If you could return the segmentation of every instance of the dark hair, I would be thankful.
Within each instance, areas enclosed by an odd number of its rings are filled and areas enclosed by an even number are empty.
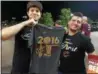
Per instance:
[[[41,3],[37,1],[30,1],[29,3],[28,1],[27,7],[27,11],[28,11],[30,7],[37,7],[41,10],[39,11],[42,11],[43,7]]]
[[[61,20],[57,20],[56,19],[55,24],[59,24],[60,25],[61,24]]]
[[[73,16],[77,16],[82,18],[83,16],[84,15],[80,12],[75,12],[74,11]]]

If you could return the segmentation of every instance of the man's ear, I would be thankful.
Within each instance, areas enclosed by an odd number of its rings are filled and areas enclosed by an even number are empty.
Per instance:
[[[28,17],[28,13],[29,13],[27,10],[27,15]]]
[[[42,11],[41,13],[41,18],[42,16]]]
[[[68,21],[68,26],[70,23],[70,21]]]
[[[27,19],[29,19],[29,12],[27,10]]]

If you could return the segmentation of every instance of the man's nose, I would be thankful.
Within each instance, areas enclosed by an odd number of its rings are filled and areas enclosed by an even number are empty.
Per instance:
[[[78,22],[76,21],[73,23],[78,24]]]
[[[34,11],[33,10],[33,14],[36,14],[38,12]]]

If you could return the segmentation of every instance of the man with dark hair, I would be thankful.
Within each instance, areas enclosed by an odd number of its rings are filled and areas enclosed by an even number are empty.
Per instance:
[[[41,3],[40,2],[32,1],[34,2],[29,2],[27,5],[27,14],[29,18],[29,20],[23,22],[10,27],[9,27],[2,29],[2,40],[6,40],[13,36],[15,36],[15,50],[13,60],[12,70],[12,74],[25,74],[29,72],[35,74],[57,74],[58,70],[57,72],[58,63],[60,54],[61,49],[60,51],[60,47],[64,34],[64,32],[65,30],[61,28],[53,27],[48,27],[44,25],[38,23],[37,25],[37,23],[41,17],[42,8],[43,8]],[[33,26],[35,27],[32,27]]]
[[[74,15],[75,16],[81,17],[82,19],[83,15],[81,12],[74,12],[72,16]]]
[[[84,61],[85,53],[86,51],[89,55],[90,54],[94,51],[94,48],[91,42],[91,40],[80,32],[79,31],[81,27],[82,21],[82,15],[83,17],[82,13],[78,12],[77,13],[73,13],[72,17],[71,18],[68,22],[68,33],[67,37],[65,34],[63,41],[61,49],[62,49],[61,52],[60,59],[60,63],[59,70],[60,74],[86,74],[86,71]]]
[[[42,13],[41,13],[43,8],[41,3],[40,2],[32,1],[30,2],[28,2],[27,6],[27,10],[28,20],[27,20],[23,22],[10,27],[5,27],[7,28],[2,29],[2,40],[6,40],[12,37],[13,36],[15,36],[15,47],[13,59],[12,70],[12,74],[29,73],[27,72],[29,71],[30,57],[31,56],[30,49],[28,47],[28,40],[30,36],[30,32],[32,28],[32,25],[33,27],[36,23],[37,25],[37,23],[40,18]]]

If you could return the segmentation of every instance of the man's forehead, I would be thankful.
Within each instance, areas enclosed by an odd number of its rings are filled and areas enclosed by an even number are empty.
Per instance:
[[[73,16],[72,19],[82,21],[82,18],[77,16]]]

